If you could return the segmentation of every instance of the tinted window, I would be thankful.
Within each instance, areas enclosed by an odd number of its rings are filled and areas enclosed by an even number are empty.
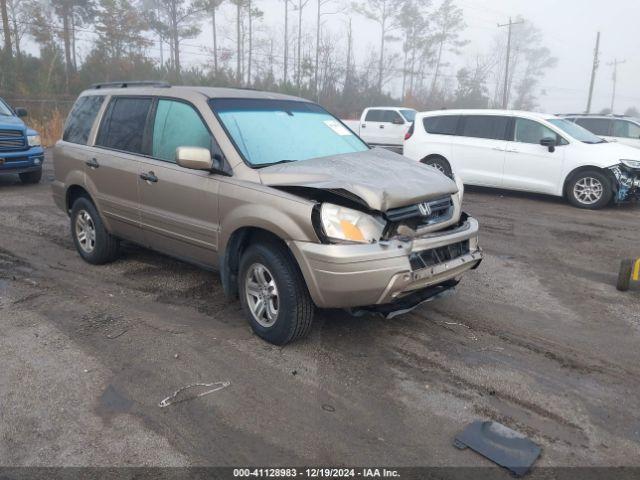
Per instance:
[[[640,126],[634,123],[628,121],[622,120],[615,120],[613,123],[613,136],[616,137],[640,139]]]
[[[515,141],[521,143],[540,144],[541,140],[545,138],[555,138],[558,145],[566,144],[566,141],[562,137],[552,130],[538,122],[527,119],[517,118],[515,122]]]
[[[365,116],[365,121],[381,122],[383,121],[383,116],[384,112],[385,111],[372,109],[368,111],[366,117]]]
[[[510,119],[506,117],[490,116],[466,116],[464,119],[463,136],[470,137],[502,140],[506,140],[507,128]]]
[[[383,111],[383,113],[382,122],[391,123],[397,122],[398,123],[404,123],[404,120],[400,114],[395,111],[389,110]]]
[[[448,116],[427,117],[423,119],[424,129],[431,134],[454,135],[456,134],[459,116],[450,115]]]
[[[409,122],[413,122],[415,120],[415,116],[417,112],[415,110],[403,109],[399,111],[405,119]]]
[[[183,146],[187,147],[200,147],[212,150],[213,140],[210,134],[199,115],[193,107],[183,102],[168,100],[159,100],[156,112],[153,134],[152,151],[152,157],[171,162],[176,162],[176,149]]]
[[[85,96],[78,99],[74,105],[69,115],[64,129],[63,140],[68,142],[85,145],[87,144],[91,129],[104,99],[104,96]]]
[[[4,103],[2,99],[0,99],[0,116],[13,116],[13,113],[9,106]]]
[[[110,104],[105,118],[102,123],[97,144],[101,146],[134,153],[143,153],[143,145],[144,133],[147,117],[153,100],[146,98],[115,98]]]
[[[609,119],[587,118],[580,118],[576,120],[577,124],[597,135],[602,136],[608,136],[610,133],[610,126],[611,122]]]

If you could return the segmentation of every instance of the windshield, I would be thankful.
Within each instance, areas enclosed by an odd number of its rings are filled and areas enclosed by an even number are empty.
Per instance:
[[[559,128],[575,139],[584,143],[591,144],[605,143],[606,141],[580,126],[576,124],[563,119],[549,119],[548,122]]]
[[[237,99],[226,98],[210,100],[210,104],[245,159],[251,166],[258,167],[285,161],[301,161],[320,157],[359,152],[368,150],[368,146],[348,129],[342,123],[319,106],[311,103],[296,101],[260,99]]]
[[[407,109],[401,109],[400,112],[405,119],[409,122],[414,122],[415,118],[417,112],[415,110]]]
[[[0,115],[3,116],[13,116],[13,113],[9,107],[0,99]]]

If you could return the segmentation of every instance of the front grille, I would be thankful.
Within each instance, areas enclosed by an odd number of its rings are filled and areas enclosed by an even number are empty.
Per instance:
[[[21,149],[26,146],[26,140],[22,131],[18,130],[0,130],[0,150],[12,150]]]
[[[409,258],[412,270],[416,270],[441,264],[462,256],[470,252],[469,244],[469,240],[464,241],[440,247],[411,254]]]
[[[435,200],[422,202],[421,204],[416,204],[404,207],[388,210],[386,214],[388,220],[395,224],[400,223],[405,224],[411,228],[416,229],[444,222],[452,218],[454,208],[451,196],[447,196]]]

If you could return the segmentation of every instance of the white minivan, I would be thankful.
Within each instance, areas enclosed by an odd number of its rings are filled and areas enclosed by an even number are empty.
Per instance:
[[[609,143],[574,123],[552,115],[518,111],[496,110],[449,110],[418,113],[404,143],[404,156],[431,165],[451,177],[454,172],[465,184],[535,192],[565,197],[576,207],[598,210],[613,201],[618,203],[640,198],[640,150],[617,143]]]
[[[598,136],[603,138],[608,141],[617,142],[628,145],[633,147],[640,148],[640,120],[631,117],[612,115],[561,115],[561,117],[573,122],[588,130]]]

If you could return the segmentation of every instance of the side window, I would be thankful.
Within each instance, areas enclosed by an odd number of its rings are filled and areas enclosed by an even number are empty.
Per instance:
[[[211,151],[214,146],[214,140],[196,110],[191,106],[183,102],[162,99],[158,101],[153,131],[152,154],[154,158],[171,162],[176,162],[176,149],[183,146],[207,148]],[[212,153],[218,153],[217,145]]]
[[[488,116],[468,116],[464,117],[464,125],[462,135],[468,137],[501,140],[507,140],[507,128],[509,121],[509,117],[492,116]]]
[[[578,118],[576,121],[577,124],[590,131],[596,135],[601,136],[606,136],[610,135],[611,120],[607,119],[591,118]]]
[[[453,115],[444,116],[426,117],[423,120],[423,124],[426,131],[430,134],[452,135],[456,135],[457,128],[460,117]]]
[[[383,111],[382,121],[388,123],[398,123],[403,124],[405,123],[403,118],[402,118],[400,114],[395,111],[391,110],[385,110],[387,111]]]
[[[85,96],[79,98],[74,105],[69,115],[65,125],[63,136],[63,140],[72,143],[86,145],[93,125],[104,99],[104,96]]]
[[[111,101],[102,124],[98,138],[97,145],[105,147],[133,153],[145,153],[143,150],[143,144],[144,134],[147,118],[152,102],[151,98],[117,97]]]
[[[366,118],[365,116],[365,121],[370,122],[382,122],[383,120],[383,113],[385,113],[381,110],[371,109],[367,112]]]
[[[521,143],[538,144],[538,146],[543,138],[552,138],[556,139],[558,145],[563,145],[567,143],[560,135],[538,122],[529,119],[517,118],[515,122],[515,141]]]
[[[634,123],[624,120],[615,120],[613,123],[613,136],[616,137],[627,138],[640,139],[640,126]]]

